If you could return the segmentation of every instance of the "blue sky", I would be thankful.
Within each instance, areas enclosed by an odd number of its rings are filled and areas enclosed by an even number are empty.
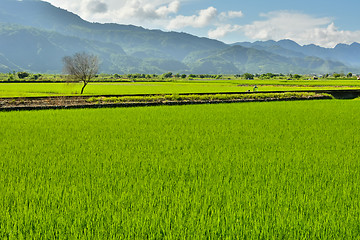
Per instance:
[[[304,0],[300,1],[282,0],[273,1],[267,0],[221,0],[216,1],[192,0],[83,0],[45,0],[56,6],[66,9],[79,15],[86,20],[94,22],[110,22],[122,24],[131,24],[151,29],[160,29],[166,31],[172,31],[185,32],[202,37],[207,37],[220,40],[229,43],[244,41],[271,40],[291,39],[302,45],[309,44],[314,44],[326,47],[333,47],[339,43],[350,44],[354,42],[360,42],[360,1],[356,0],[329,1],[321,0]]]

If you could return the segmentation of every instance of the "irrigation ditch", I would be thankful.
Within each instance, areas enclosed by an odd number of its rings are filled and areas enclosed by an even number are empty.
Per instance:
[[[44,110],[47,109],[67,109],[90,108],[104,108],[127,107],[153,106],[166,105],[212,104],[248,102],[283,101],[306,100],[329,99],[353,99],[360,96],[360,90],[324,90],[302,91],[296,91],[238,92],[199,93],[167,94],[142,94],[120,95],[110,95],[58,96],[34,97],[22,97],[0,98],[0,111]]]

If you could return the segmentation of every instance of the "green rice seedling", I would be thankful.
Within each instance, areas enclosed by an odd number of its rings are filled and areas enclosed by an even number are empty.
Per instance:
[[[0,113],[0,239],[357,239],[360,235],[360,207],[359,203],[360,155],[358,149],[360,141],[360,122],[359,101],[333,101],[275,102],[106,109],[32,111]]]
[[[207,81],[189,81],[167,82],[139,82],[103,83],[93,82],[88,85],[84,94],[87,95],[111,95],[134,94],[164,94],[199,93],[240,92],[245,92],[251,89],[255,84],[259,87],[258,91],[287,91],[298,90],[302,91],[313,90],[342,89],[359,89],[360,82],[348,80],[344,81],[307,81],[263,80],[250,81],[246,80],[239,81],[231,80],[215,80],[211,81]],[[73,83],[25,83],[0,83],[0,97],[15,97],[38,96],[78,95],[81,88],[81,84]]]

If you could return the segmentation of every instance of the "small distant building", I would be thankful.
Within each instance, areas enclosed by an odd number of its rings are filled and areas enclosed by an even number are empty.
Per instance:
[[[318,80],[319,78],[317,76],[313,76],[313,80]]]

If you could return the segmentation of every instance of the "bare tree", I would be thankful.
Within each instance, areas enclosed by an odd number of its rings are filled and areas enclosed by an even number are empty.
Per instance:
[[[77,53],[72,56],[67,56],[63,58],[64,68],[63,70],[65,74],[67,74],[74,79],[83,82],[83,86],[81,90],[81,94],[83,94],[84,89],[86,86],[97,73],[99,68],[99,62],[98,57],[94,55],[90,55],[84,52],[82,53]]]

